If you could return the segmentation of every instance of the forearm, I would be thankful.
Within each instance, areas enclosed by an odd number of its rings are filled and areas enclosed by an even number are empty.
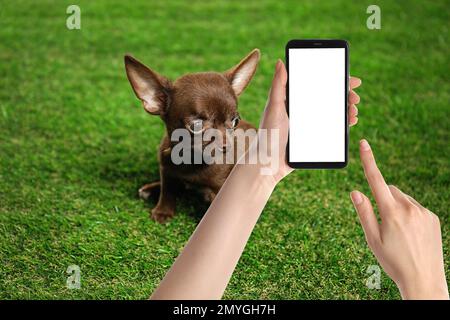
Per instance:
[[[225,289],[257,221],[275,186],[274,180],[269,176],[262,176],[258,165],[236,165],[185,247],[151,298],[156,299],[220,299]]]

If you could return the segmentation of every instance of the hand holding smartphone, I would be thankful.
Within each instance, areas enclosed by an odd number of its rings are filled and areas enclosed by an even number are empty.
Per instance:
[[[289,132],[287,148],[287,161],[289,166],[293,168],[342,168],[346,166],[348,161],[348,109],[347,104],[349,85],[348,45],[345,40],[290,40],[286,46],[286,66],[288,74],[288,81],[286,87],[286,104],[289,117]]]

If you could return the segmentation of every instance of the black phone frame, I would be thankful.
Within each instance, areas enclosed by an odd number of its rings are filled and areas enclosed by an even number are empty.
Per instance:
[[[343,162],[291,162],[289,155],[289,134],[288,136],[288,140],[286,148],[286,160],[289,166],[293,168],[314,169],[337,169],[346,167],[348,163],[349,128],[348,121],[348,106],[349,82],[349,48],[347,40],[329,39],[306,39],[302,40],[290,40],[285,47],[285,52],[286,70],[288,74],[288,78],[286,86],[286,110],[289,117],[289,49],[296,48],[345,48],[345,99],[344,103],[345,109],[345,161]]]

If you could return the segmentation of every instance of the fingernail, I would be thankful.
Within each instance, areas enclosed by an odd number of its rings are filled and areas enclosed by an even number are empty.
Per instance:
[[[362,203],[363,199],[360,192],[356,191],[352,191],[351,194],[351,199],[354,205],[356,206]]]
[[[363,139],[360,142],[360,146],[361,150],[366,151],[370,150],[371,149],[369,144],[368,144],[367,140]]]

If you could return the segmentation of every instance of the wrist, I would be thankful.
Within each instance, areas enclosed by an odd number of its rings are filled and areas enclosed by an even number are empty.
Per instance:
[[[273,175],[268,174],[267,170],[263,166],[256,164],[243,164],[239,163],[235,165],[234,171],[240,175],[245,175],[245,179],[255,185],[262,189],[272,192],[276,186],[278,181]]]
[[[414,280],[409,282],[404,286],[399,286],[400,294],[401,292],[402,299],[407,300],[448,300],[449,296],[447,284],[444,276],[443,280],[436,281],[428,280],[419,280],[419,278],[415,278]]]

